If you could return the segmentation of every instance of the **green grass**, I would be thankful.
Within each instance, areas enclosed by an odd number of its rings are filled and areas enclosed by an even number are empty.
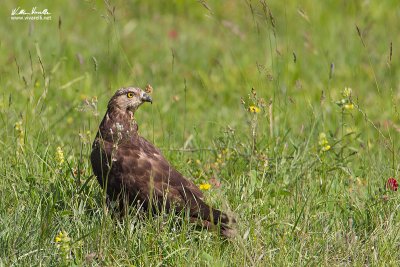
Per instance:
[[[400,264],[400,236],[399,193],[386,189],[387,178],[399,176],[399,74],[400,20],[397,1],[288,1],[170,1],[112,1],[108,4],[100,1],[18,1],[5,1],[0,11],[0,118],[1,122],[0,135],[0,266],[59,265],[114,266],[228,266],[347,265],[395,266]],[[136,116],[141,134],[158,146],[174,166],[198,185],[216,178],[222,185],[206,192],[208,202],[237,216],[240,236],[231,240],[223,240],[215,233],[200,230],[187,223],[185,216],[146,216],[132,208],[130,216],[120,223],[104,208],[101,189],[93,178],[89,158],[91,145],[108,100],[116,89],[129,85],[144,87],[147,83],[153,86],[153,105],[142,105]],[[52,13],[52,21],[11,21],[9,12],[17,6],[30,10],[35,5]],[[322,153],[318,136],[324,132],[331,149]],[[354,104],[354,110],[346,110],[335,103],[345,98]],[[54,239],[61,230],[70,237],[58,247]],[[61,165],[56,156],[57,146],[63,150],[65,161]],[[353,88],[351,98],[341,96],[345,86]],[[249,105],[258,105],[262,111],[256,114],[248,111]]]

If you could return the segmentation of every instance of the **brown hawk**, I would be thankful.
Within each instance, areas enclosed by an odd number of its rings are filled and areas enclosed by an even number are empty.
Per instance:
[[[91,162],[94,173],[99,183],[106,192],[109,199],[118,201],[122,215],[127,205],[138,203],[143,209],[150,209],[155,212],[163,210],[168,211],[183,212],[188,211],[191,221],[196,221],[207,227],[219,226],[222,234],[226,236],[232,236],[235,232],[231,226],[236,223],[233,218],[222,212],[207,205],[203,200],[204,196],[197,186],[172,167],[157,148],[138,133],[138,126],[134,118],[134,113],[143,102],[152,102],[152,98],[140,88],[129,87],[117,90],[108,103],[107,111],[101,123],[97,134],[92,146]]]

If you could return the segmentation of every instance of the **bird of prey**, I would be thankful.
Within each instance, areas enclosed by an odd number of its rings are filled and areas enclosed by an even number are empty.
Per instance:
[[[205,203],[203,194],[195,184],[186,178],[179,172],[173,168],[157,148],[138,133],[138,126],[134,118],[134,114],[141,104],[145,102],[152,102],[150,95],[141,89],[133,87],[118,89],[109,101],[106,113],[102,121],[92,146],[91,161],[93,171],[100,185],[106,192],[108,199],[118,201],[120,211],[123,215],[127,205],[138,204],[143,208],[155,212],[163,211],[188,212],[191,221],[199,223],[207,228],[214,228],[219,227],[222,235],[230,237],[235,234],[234,226],[235,219],[220,211],[211,207]]]

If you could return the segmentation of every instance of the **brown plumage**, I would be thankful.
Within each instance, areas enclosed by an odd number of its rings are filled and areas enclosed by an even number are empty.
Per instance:
[[[151,97],[139,88],[128,87],[119,89],[109,101],[106,113],[101,123],[92,147],[91,160],[93,170],[100,184],[106,191],[107,195],[110,199],[120,201],[120,210],[123,214],[127,204],[137,203],[145,209],[151,208],[154,212],[164,210],[168,212],[173,209],[177,212],[188,211],[191,221],[199,222],[208,228],[219,225],[223,235],[231,237],[234,233],[232,226],[236,221],[224,213],[207,205],[203,200],[203,194],[194,183],[187,179],[172,167],[157,148],[138,134],[138,126],[134,118],[134,113],[143,102],[152,102]]]

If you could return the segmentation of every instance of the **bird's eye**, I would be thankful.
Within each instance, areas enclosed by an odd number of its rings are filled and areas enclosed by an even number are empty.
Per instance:
[[[128,92],[127,95],[128,98],[132,98],[134,94],[132,92]]]

